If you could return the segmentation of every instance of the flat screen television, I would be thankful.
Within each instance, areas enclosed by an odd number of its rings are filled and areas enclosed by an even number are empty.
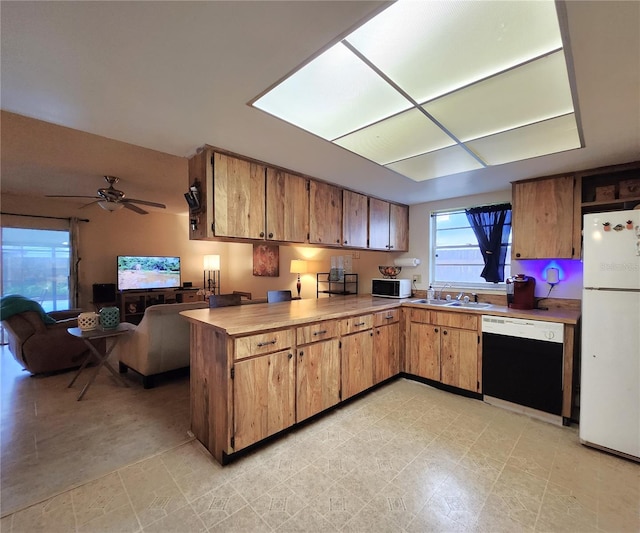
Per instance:
[[[180,257],[170,256],[117,256],[117,263],[118,291],[180,288],[181,282]]]

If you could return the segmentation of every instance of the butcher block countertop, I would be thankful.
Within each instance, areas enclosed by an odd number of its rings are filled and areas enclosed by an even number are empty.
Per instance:
[[[456,307],[436,306],[410,302],[414,299],[393,299],[374,297],[367,295],[355,295],[316,299],[306,299],[284,302],[189,310],[180,313],[191,322],[212,327],[231,336],[238,336],[278,328],[297,326],[322,320],[343,318],[357,314],[365,314],[403,306],[414,307],[443,312],[457,312],[540,320],[575,325],[579,321],[580,312],[565,309],[533,310],[518,310],[496,305],[483,309],[471,309],[464,307]]]

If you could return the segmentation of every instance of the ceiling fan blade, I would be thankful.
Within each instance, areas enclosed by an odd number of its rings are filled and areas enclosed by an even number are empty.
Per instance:
[[[159,203],[141,200],[124,198],[124,199],[120,201],[123,203],[136,203],[153,207],[164,208],[166,208],[166,205]]]
[[[129,203],[122,201],[124,202],[120,202],[124,207],[142,215],[148,214],[148,212],[140,208],[133,204]]]
[[[62,198],[96,198],[100,199],[100,197],[94,196],[90,196],[72,195],[45,195],[45,197]]]

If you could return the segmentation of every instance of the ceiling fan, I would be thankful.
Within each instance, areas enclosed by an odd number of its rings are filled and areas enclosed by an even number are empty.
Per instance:
[[[65,195],[47,195],[47,197],[66,198],[95,198],[95,201],[88,203],[81,208],[85,208],[96,203],[102,208],[109,211],[115,211],[124,207],[142,215],[148,214],[148,212],[134,204],[138,204],[160,208],[167,208],[164,204],[142,200],[132,199],[126,198],[124,192],[114,188],[114,184],[119,183],[119,178],[114,176],[104,176],[104,178],[110,186],[106,188],[99,188],[97,191],[97,196]]]

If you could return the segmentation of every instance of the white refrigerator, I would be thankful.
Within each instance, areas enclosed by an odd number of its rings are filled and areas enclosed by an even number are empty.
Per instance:
[[[581,443],[640,460],[640,209],[584,215],[583,232],[583,265],[584,269],[582,311],[581,380],[579,434]]]

